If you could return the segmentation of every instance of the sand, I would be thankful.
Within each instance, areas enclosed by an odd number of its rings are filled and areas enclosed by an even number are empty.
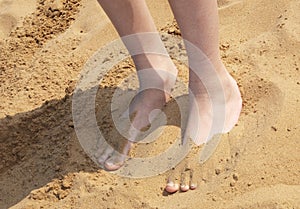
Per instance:
[[[300,95],[300,57],[299,53],[300,43],[300,2],[296,0],[243,0],[219,0],[220,24],[220,47],[223,60],[228,69],[238,82],[243,96],[243,108],[239,122],[231,132],[222,136],[222,140],[213,155],[203,164],[198,164],[199,152],[203,147],[194,147],[189,156],[173,170],[151,178],[135,179],[126,178],[100,170],[85,153],[78,142],[72,120],[72,93],[85,63],[97,50],[118,37],[110,22],[96,1],[81,0],[0,0],[0,186],[0,208],[28,209],[39,208],[181,208],[300,208],[300,150],[299,141]],[[130,59],[114,67],[101,84],[97,94],[97,105],[98,123],[109,137],[114,138],[118,135],[110,132],[112,125],[109,119],[111,98],[119,82],[134,70]],[[180,192],[170,195],[166,194],[163,190],[166,179],[170,174],[177,178],[181,170],[188,162],[195,171],[195,176],[198,182],[198,189],[184,193]],[[175,36],[180,35],[173,20],[167,1],[149,1],[148,4],[159,30]],[[156,145],[143,146],[134,150],[133,155],[137,156],[146,149],[150,155],[173,140],[180,131],[177,125],[168,125]],[[186,81],[187,71],[179,66],[181,78]],[[179,114],[172,112],[170,120]]]

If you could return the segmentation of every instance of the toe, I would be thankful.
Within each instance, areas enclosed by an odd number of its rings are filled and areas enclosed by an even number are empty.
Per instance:
[[[109,147],[107,147],[104,151],[97,159],[99,164],[103,166],[105,161],[112,155],[113,151],[114,150]]]
[[[190,189],[189,185],[183,184],[181,186],[180,184],[180,189],[182,192],[186,192]]]
[[[117,151],[114,151],[111,157],[110,157],[105,161],[104,165],[106,169],[106,170],[110,171],[114,171],[119,169],[123,166],[126,159],[126,155],[118,153]]]
[[[181,175],[180,184],[180,189],[182,192],[186,192],[190,189],[189,182],[189,176],[187,175],[189,172],[190,171],[188,167],[190,166],[186,166],[186,168],[182,171]]]
[[[179,189],[179,185],[171,181],[169,181],[166,186],[165,189],[168,193],[174,193],[178,191]]]
[[[191,183],[190,188],[191,190],[195,190],[197,188],[197,184],[193,183]]]
[[[191,190],[195,190],[197,187],[197,183],[194,178],[194,170],[192,169],[190,169],[190,188]]]
[[[121,168],[122,166],[122,164],[116,164],[109,162],[105,162],[104,166],[107,171],[115,171]]]

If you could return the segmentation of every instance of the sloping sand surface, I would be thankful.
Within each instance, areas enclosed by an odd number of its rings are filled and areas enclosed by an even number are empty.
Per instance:
[[[118,37],[112,25],[96,1],[80,0],[0,0],[0,186],[0,208],[28,209],[37,208],[150,208],[180,208],[300,208],[300,148],[299,143],[300,93],[300,17],[298,0],[220,0],[220,47],[223,60],[231,74],[236,78],[243,96],[243,109],[238,125],[228,134],[224,135],[213,156],[203,164],[199,164],[199,153],[203,147],[194,147],[185,160],[172,170],[154,177],[141,179],[129,179],[100,170],[84,152],[77,139],[72,118],[72,93],[85,63],[97,50]],[[96,99],[98,124],[108,138],[119,138],[118,133],[113,132],[110,111],[110,101],[120,82],[135,71],[131,60],[125,60],[113,68],[100,85]],[[169,123],[155,144],[145,144],[133,149],[132,156],[139,156],[145,153],[150,156],[168,147],[180,133],[177,121],[180,116],[175,104],[169,108],[165,108]],[[162,190],[169,175],[179,178],[179,173],[187,163],[193,168],[199,185],[197,190],[169,195]],[[179,34],[167,1],[148,1],[149,7],[159,30],[174,36]],[[187,81],[187,69],[178,64],[180,80]]]

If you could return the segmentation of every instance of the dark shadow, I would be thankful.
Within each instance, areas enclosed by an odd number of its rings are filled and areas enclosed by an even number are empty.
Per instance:
[[[72,118],[72,95],[67,94],[62,100],[53,100],[46,102],[40,107],[31,111],[10,116],[0,119],[0,157],[1,161],[0,168],[0,182],[1,186],[0,191],[0,208],[7,208],[16,204],[27,196],[33,190],[42,187],[54,179],[63,179],[65,175],[81,171],[88,172],[96,172],[100,169],[84,152],[77,139]],[[96,111],[99,128],[106,137],[120,139],[118,132],[114,129],[111,116],[111,100],[116,87],[107,87],[105,88],[99,88],[97,93],[96,102],[98,105]],[[175,100],[171,100],[165,109],[165,113],[168,119],[168,124],[180,126],[180,119],[176,115],[180,115],[178,107]],[[62,198],[57,196],[58,199]]]

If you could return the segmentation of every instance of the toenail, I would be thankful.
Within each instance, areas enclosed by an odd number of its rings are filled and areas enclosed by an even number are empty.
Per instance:
[[[180,188],[182,192],[185,192],[189,190],[189,186],[187,185],[181,185]]]
[[[191,184],[190,187],[191,190],[195,190],[197,187],[197,185],[195,184]]]

